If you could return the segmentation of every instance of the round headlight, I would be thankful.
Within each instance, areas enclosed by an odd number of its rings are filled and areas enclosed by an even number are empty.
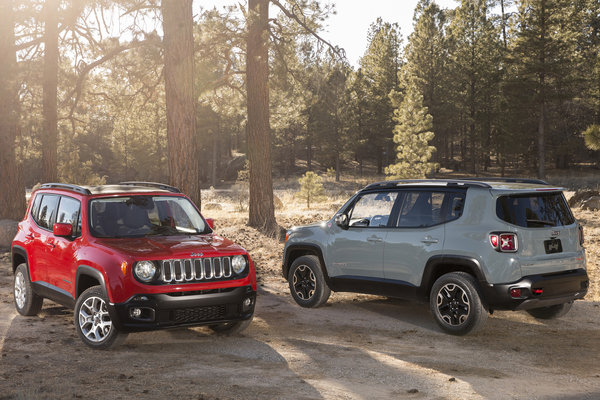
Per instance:
[[[247,264],[246,258],[241,255],[237,255],[233,257],[232,262],[232,266],[233,270],[236,274],[240,274],[246,268]]]
[[[150,261],[141,261],[136,264],[134,268],[134,272],[138,279],[144,282],[150,282],[154,277],[156,273],[156,267],[154,263]]]

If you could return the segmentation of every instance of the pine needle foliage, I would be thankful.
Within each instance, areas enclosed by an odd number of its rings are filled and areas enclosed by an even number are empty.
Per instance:
[[[419,94],[417,89],[411,85],[400,104],[394,112],[394,120],[397,124],[394,129],[394,141],[397,145],[397,162],[387,167],[386,172],[389,179],[422,178],[437,168],[437,164],[429,161],[436,149],[428,144],[434,137],[432,130],[432,117],[428,112],[428,108],[423,106],[423,96]]]
[[[600,150],[600,125],[594,124],[588,127],[582,134],[584,138],[586,147],[591,150],[595,151]]]
[[[308,171],[298,180],[300,184],[300,191],[296,193],[296,197],[306,201],[307,207],[309,210],[311,207],[311,202],[318,202],[322,201],[326,198],[324,188],[322,182],[322,178],[314,172]]]

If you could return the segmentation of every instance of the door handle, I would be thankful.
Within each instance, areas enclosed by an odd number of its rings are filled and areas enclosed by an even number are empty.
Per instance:
[[[52,249],[56,248],[55,247],[55,244],[51,242],[47,242],[46,245]]]
[[[382,242],[383,240],[382,238],[374,236],[370,236],[372,237],[367,238],[367,241],[372,242]]]
[[[422,243],[429,244],[434,244],[439,242],[439,240],[435,238],[429,237],[431,236],[427,236],[422,239],[421,240]]]

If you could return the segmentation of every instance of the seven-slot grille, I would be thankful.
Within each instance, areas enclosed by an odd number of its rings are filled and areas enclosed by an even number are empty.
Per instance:
[[[158,261],[161,263],[161,279],[163,283],[202,281],[231,277],[233,274],[231,263],[231,257],[213,257],[211,258],[182,259]]]

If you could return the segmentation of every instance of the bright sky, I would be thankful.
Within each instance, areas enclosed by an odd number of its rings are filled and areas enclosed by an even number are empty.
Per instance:
[[[369,27],[378,17],[382,17],[385,22],[398,23],[405,45],[408,35],[413,31],[413,13],[418,0],[333,0],[338,14],[330,16],[327,22],[329,26],[323,34],[323,37],[332,43],[345,49],[347,57],[350,63],[357,67],[359,58],[364,54],[367,46],[367,35]],[[196,0],[196,5],[205,8],[219,7],[226,4],[236,4],[230,0]],[[436,0],[437,4],[444,8],[456,8],[458,0]]]

